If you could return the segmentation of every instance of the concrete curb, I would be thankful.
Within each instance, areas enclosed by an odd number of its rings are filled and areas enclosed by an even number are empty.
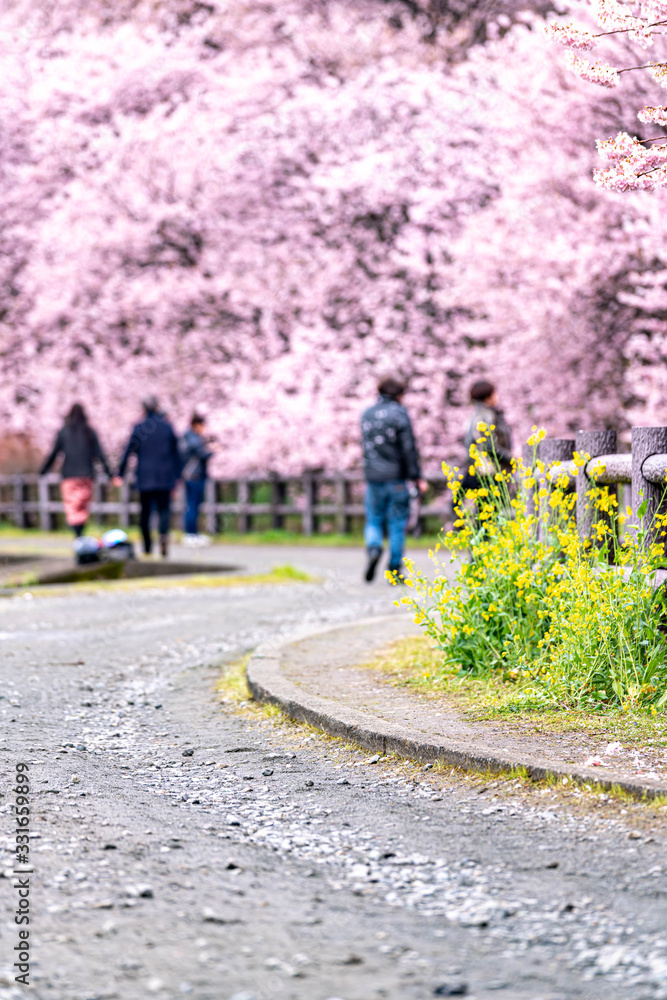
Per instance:
[[[558,764],[540,756],[512,755],[502,754],[492,747],[455,740],[430,740],[427,734],[415,728],[400,726],[366,712],[355,710],[331,700],[311,694],[285,676],[281,667],[282,651],[292,644],[321,635],[395,619],[393,615],[357,620],[349,623],[293,634],[279,641],[270,641],[259,646],[248,662],[246,672],[248,685],[255,700],[276,705],[291,719],[310,724],[333,736],[345,739],[376,753],[394,753],[402,757],[429,763],[439,761],[469,771],[506,773],[522,768],[533,780],[566,779],[580,785],[593,785],[600,791],[620,790],[637,799],[652,799],[667,794],[667,786],[602,776],[597,769]]]

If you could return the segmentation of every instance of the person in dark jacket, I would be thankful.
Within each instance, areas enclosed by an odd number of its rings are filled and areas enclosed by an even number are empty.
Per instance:
[[[57,434],[52,450],[42,466],[39,474],[44,475],[49,472],[59,455],[64,456],[61,472],[61,490],[67,523],[73,530],[76,537],[82,536],[88,518],[92,496],[96,461],[101,464],[106,474],[111,478],[111,471],[95,430],[90,426],[83,406],[76,402],[67,414],[63,426]]]
[[[144,419],[134,427],[121,461],[115,483],[121,485],[131,455],[136,455],[136,487],[140,495],[140,521],[145,553],[150,554],[152,547],[150,519],[153,508],[157,508],[159,519],[160,545],[162,557],[168,556],[168,537],[170,521],[170,506],[171,494],[181,474],[181,463],[176,435],[171,425],[159,411],[159,403],[153,395],[143,400]]]
[[[426,491],[427,485],[421,478],[419,457],[409,416],[401,402],[407,386],[399,377],[390,376],[380,380],[378,386],[379,400],[363,412],[361,422],[366,490],[366,515],[365,536],[368,558],[365,579],[369,582],[373,580],[377,565],[382,555],[383,539],[386,533],[389,541],[389,572],[401,576],[405,534],[409,513],[409,499],[408,482],[413,480],[421,491]]]
[[[206,544],[209,539],[198,535],[198,520],[199,508],[204,498],[208,461],[214,453],[214,448],[204,439],[205,417],[195,412],[191,418],[190,429],[184,434],[181,444],[181,457],[183,465],[182,476],[185,483],[186,495],[186,505],[183,543],[191,545]]]
[[[507,471],[511,470],[512,450],[512,436],[510,427],[499,404],[496,387],[489,381],[483,379],[475,382],[470,389],[470,399],[473,410],[465,432],[466,470],[462,484],[463,490],[476,489],[482,485],[479,475],[484,476],[493,475],[500,470]],[[477,446],[482,455],[481,463],[478,472],[471,473],[470,446],[480,441]]]

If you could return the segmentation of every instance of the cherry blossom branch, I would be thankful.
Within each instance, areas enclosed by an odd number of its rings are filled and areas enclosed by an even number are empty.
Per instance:
[[[629,28],[618,28],[605,32],[601,32],[596,34],[592,34],[592,38],[599,38],[611,35],[623,33],[628,33],[637,29]],[[667,25],[667,20],[650,23],[645,25],[646,30],[656,27]],[[637,20],[644,21],[645,19],[641,18],[637,18]]]
[[[630,67],[622,68],[615,71],[619,74],[637,70],[650,69],[663,67],[667,66],[667,63],[663,62],[661,63],[652,63],[639,66]]]

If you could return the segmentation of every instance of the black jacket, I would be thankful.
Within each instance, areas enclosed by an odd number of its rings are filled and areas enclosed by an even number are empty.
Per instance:
[[[107,460],[94,430],[88,426],[71,427],[65,424],[57,436],[52,451],[44,462],[40,471],[41,476],[48,473],[60,453],[64,454],[64,460],[61,471],[62,478],[74,478],[79,477],[92,478],[95,472],[94,465],[95,461],[99,461],[110,478],[111,473]]]
[[[133,454],[137,455],[136,488],[141,492],[155,490],[172,490],[181,474],[181,463],[177,439],[171,426],[165,418],[152,413],[134,427],[119,467],[119,476],[124,476],[129,458]]]
[[[365,477],[368,482],[380,482],[394,480],[415,480],[420,478],[420,463],[409,416],[405,408],[391,397],[382,396],[375,404],[364,411],[361,421]]]

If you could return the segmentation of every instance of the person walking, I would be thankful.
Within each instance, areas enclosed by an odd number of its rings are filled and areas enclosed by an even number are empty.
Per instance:
[[[73,530],[75,536],[80,537],[83,533],[89,514],[89,510],[92,497],[96,461],[101,464],[107,476],[111,479],[111,471],[95,430],[90,426],[84,407],[79,403],[74,403],[70,409],[61,428],[56,437],[52,450],[41,467],[40,475],[45,475],[50,471],[59,455],[64,455],[61,471],[61,493],[65,509],[66,522]]]
[[[152,550],[150,520],[153,509],[157,508],[159,519],[160,547],[162,556],[166,558],[168,554],[168,539],[171,513],[170,508],[171,494],[181,474],[181,463],[176,435],[170,423],[160,411],[157,398],[151,394],[143,400],[144,419],[134,427],[124,453],[114,482],[118,485],[122,484],[130,456],[136,455],[136,486],[140,496],[140,523],[145,553],[150,554]]]
[[[512,452],[512,434],[503,412],[499,407],[497,390],[494,384],[486,380],[478,380],[471,387],[470,400],[474,408],[465,432],[466,470],[462,483],[463,490],[480,488],[481,484],[479,475],[493,475],[500,470],[507,471],[511,468]],[[478,442],[481,437],[485,439],[477,445],[483,456],[481,465],[477,473],[470,473],[470,448],[472,444]],[[486,427],[486,432],[479,429],[480,423]]]
[[[409,416],[401,402],[407,387],[402,379],[393,375],[381,379],[378,384],[379,400],[362,413],[361,425],[366,486],[365,506],[366,510],[365,539],[368,559],[365,574],[366,582],[372,582],[382,553],[384,536],[389,538],[389,572],[400,578],[403,571],[403,555],[406,529],[409,515],[409,497],[408,482],[413,481],[420,491],[425,492],[429,485],[421,479],[419,457]]]
[[[184,435],[181,442],[182,477],[185,483],[186,497],[186,505],[183,543],[187,545],[199,545],[208,543],[207,537],[198,535],[198,523],[199,509],[204,498],[208,461],[214,453],[214,448],[204,437],[206,419],[202,414],[194,413],[191,419],[190,428]]]

